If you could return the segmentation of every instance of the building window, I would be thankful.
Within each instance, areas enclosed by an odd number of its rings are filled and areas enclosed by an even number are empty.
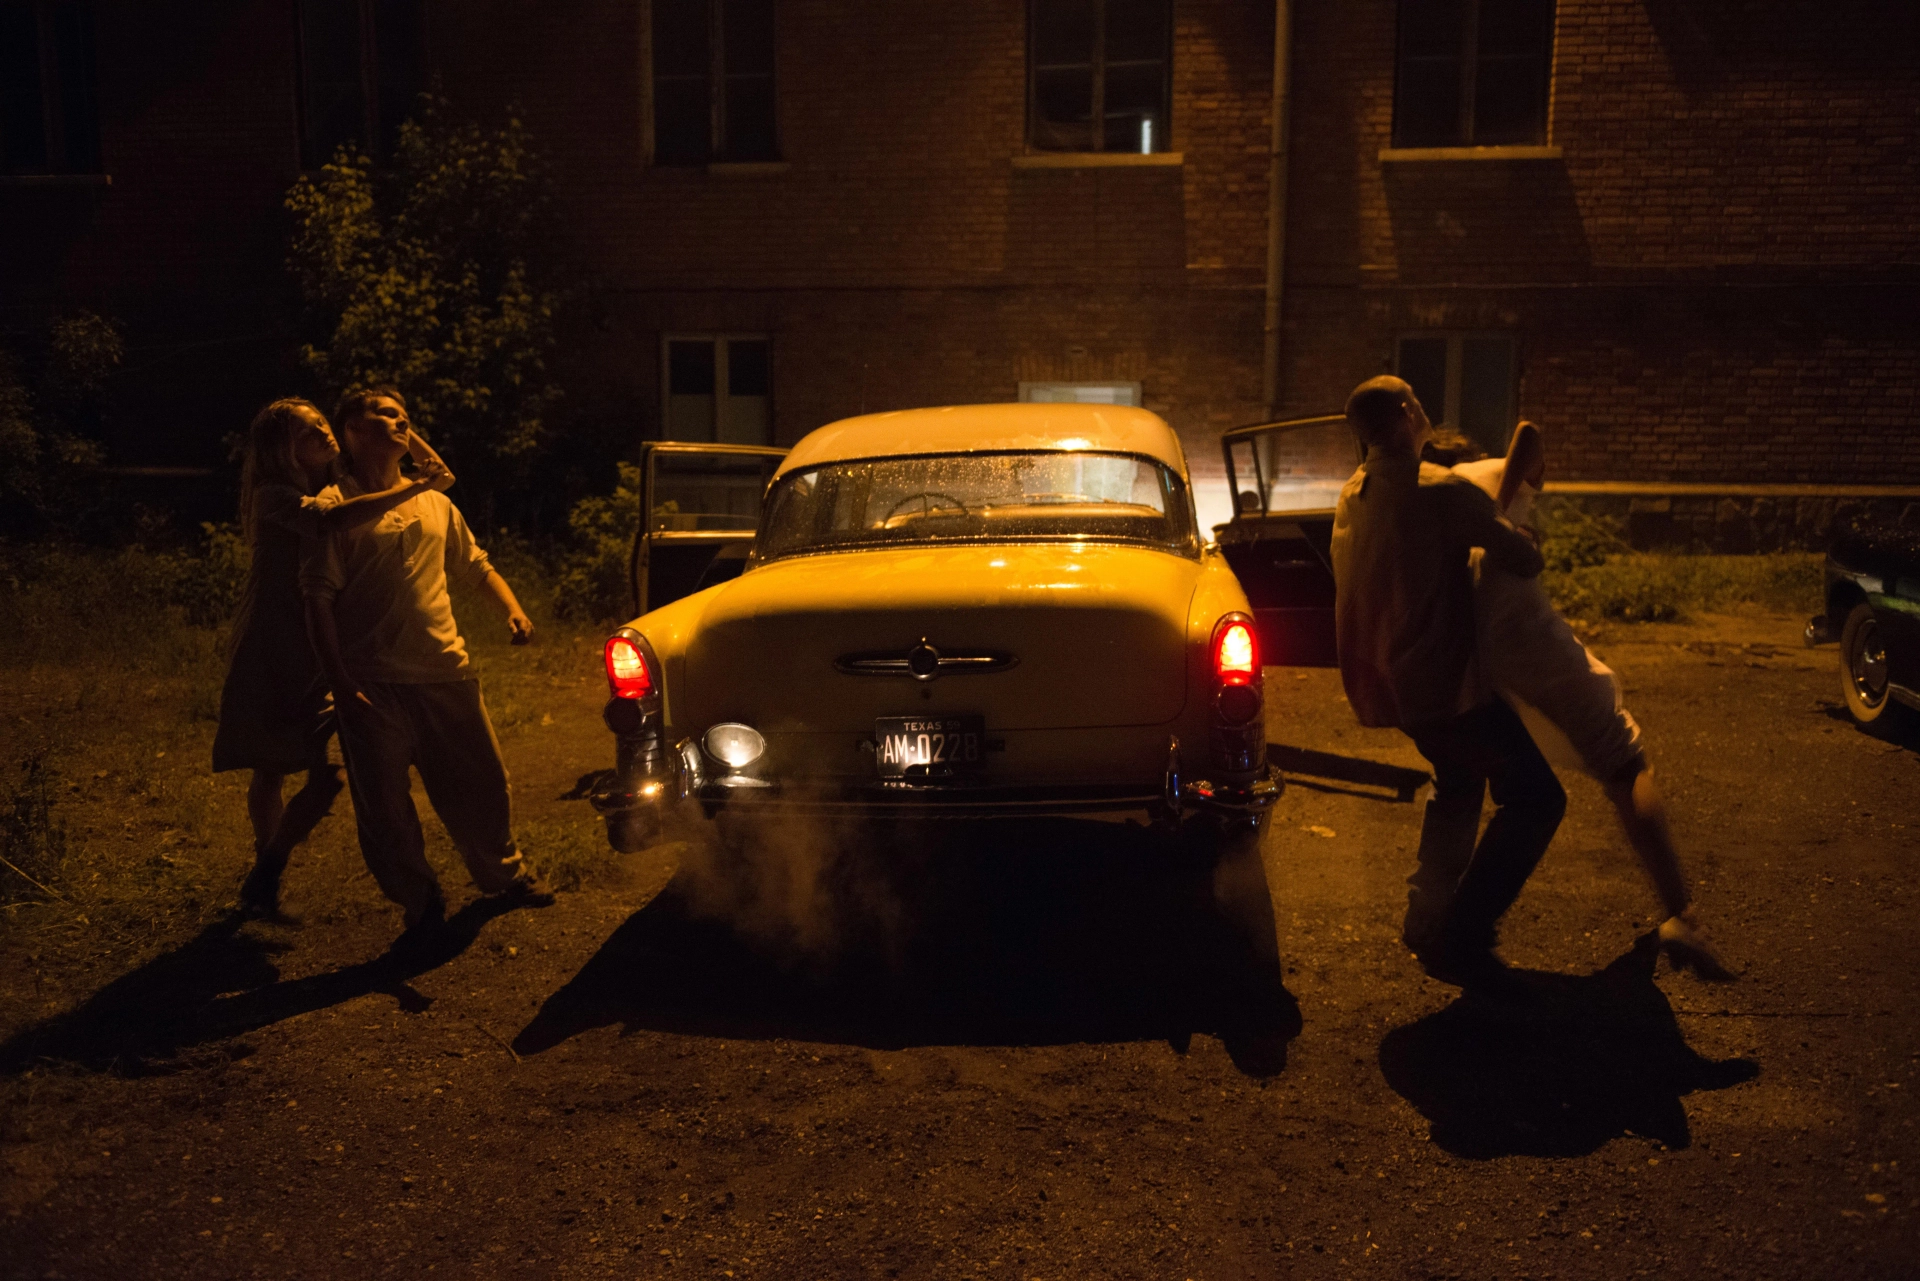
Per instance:
[[[303,168],[314,169],[330,162],[343,145],[380,157],[389,154],[400,124],[410,115],[426,81],[423,0],[298,0],[298,28]]]
[[[663,439],[734,444],[770,445],[773,440],[771,406],[771,342],[765,335],[675,335],[663,339]]]
[[[1397,341],[1396,374],[1410,384],[1435,426],[1445,426],[1464,434],[1490,454],[1505,454],[1516,418],[1517,359],[1514,337],[1505,334],[1453,333],[1404,335]]]
[[[779,157],[775,124],[773,0],[652,0],[653,160],[658,165],[698,165],[716,162],[773,161]]]
[[[1141,406],[1141,384],[1137,382],[1109,382],[1087,383],[1055,382],[1024,382],[1019,382],[1019,400],[1023,402],[1095,404]]]
[[[56,3],[49,0],[8,0],[0,3],[0,174],[99,173],[101,166],[94,74],[94,49],[91,7],[81,3]]]
[[[1048,151],[1151,153],[1169,151],[1171,0],[1030,0],[1028,138],[1032,149]]]
[[[1554,0],[1400,0],[1393,146],[1415,148],[1544,144],[1547,140],[1547,111],[1554,18]]]

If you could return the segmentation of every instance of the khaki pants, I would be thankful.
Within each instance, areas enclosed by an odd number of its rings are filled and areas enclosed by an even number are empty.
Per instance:
[[[441,889],[424,851],[424,837],[411,794],[410,767],[418,769],[432,805],[462,856],[476,886],[485,894],[506,890],[522,873],[522,858],[512,834],[508,776],[475,679],[438,683],[365,685],[370,705],[348,698],[339,707],[339,736],[346,762],[361,849],[368,868],[385,895],[402,907],[409,927],[443,903]]]

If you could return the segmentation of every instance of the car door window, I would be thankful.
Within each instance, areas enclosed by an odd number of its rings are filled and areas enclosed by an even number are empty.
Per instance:
[[[737,575],[744,569],[757,529],[762,498],[785,450],[736,446],[699,446],[662,442],[649,445],[643,462],[645,518],[634,547],[632,578],[638,610],[643,614]]]

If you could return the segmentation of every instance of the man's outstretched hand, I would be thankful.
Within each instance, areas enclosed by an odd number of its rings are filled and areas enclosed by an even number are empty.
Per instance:
[[[511,644],[522,645],[529,643],[533,632],[533,623],[523,611],[514,609],[509,612],[508,622]]]

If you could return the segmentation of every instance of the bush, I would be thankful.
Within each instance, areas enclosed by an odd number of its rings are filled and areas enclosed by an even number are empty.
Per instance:
[[[179,610],[186,623],[200,627],[216,627],[230,619],[241,598],[250,565],[250,547],[236,524],[203,524],[201,546],[149,553],[135,546],[122,554],[142,591],[155,605]]]
[[[29,754],[20,762],[20,781],[0,798],[0,906],[60,896],[53,886],[58,881],[67,853],[67,833],[52,809],[53,775],[43,751]]]
[[[640,527],[642,476],[637,465],[623,461],[619,466],[619,480],[611,496],[585,498],[574,506],[567,522],[573,547],[560,561],[553,595],[554,611],[560,618],[593,622],[619,621],[631,616],[634,605],[629,573],[632,544]]]
[[[1636,622],[1684,620],[1695,611],[1723,609],[1742,604],[1784,612],[1818,610],[1822,596],[1822,557],[1811,553],[1784,553],[1765,555],[1666,555],[1632,553],[1609,556],[1597,563],[1548,570],[1541,581],[1561,613],[1574,618]]]
[[[46,332],[0,348],[0,532],[35,536],[74,534],[91,526],[108,505],[99,470],[105,454],[98,441],[106,377],[122,362],[123,346],[115,325],[91,313],[80,312],[55,321]]]

